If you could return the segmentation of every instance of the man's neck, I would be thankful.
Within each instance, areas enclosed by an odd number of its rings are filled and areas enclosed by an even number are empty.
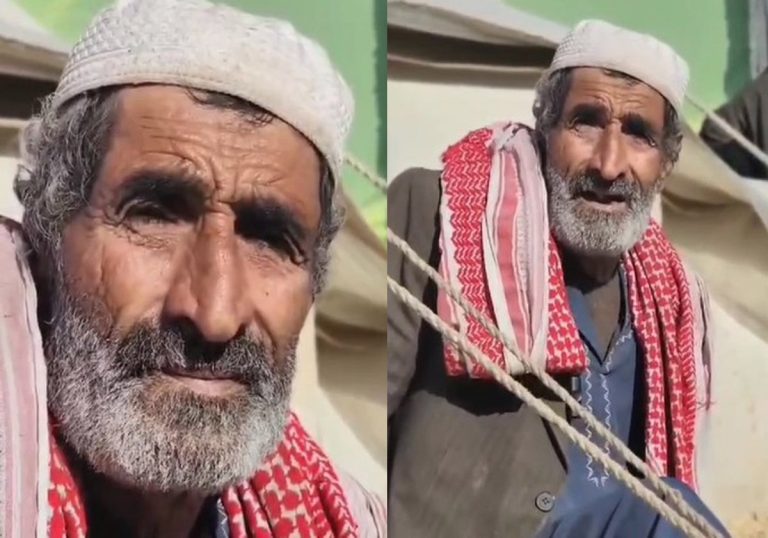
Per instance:
[[[567,254],[563,258],[563,265],[565,280],[568,285],[575,287],[582,292],[586,300],[597,334],[598,342],[594,343],[599,347],[602,356],[607,351],[614,336],[620,319],[621,305],[621,298],[620,281],[618,271],[619,259],[599,259],[585,258]]]
[[[573,254],[568,252],[563,252],[563,266],[566,277],[571,285],[575,286],[583,292],[588,293],[594,289],[602,287],[608,284],[615,278],[620,261],[620,257],[598,257],[600,256],[587,257]]]
[[[70,456],[69,461],[73,464],[72,469],[84,500],[89,530],[88,537],[133,538],[208,538],[210,534],[210,523],[206,520],[212,500],[202,494],[148,492],[123,485],[102,474],[93,471],[81,461]]]

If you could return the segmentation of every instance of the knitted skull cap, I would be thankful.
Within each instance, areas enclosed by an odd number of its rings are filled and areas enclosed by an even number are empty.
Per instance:
[[[600,20],[585,20],[578,23],[557,47],[549,72],[572,67],[597,67],[621,72],[636,78],[656,90],[670,102],[677,112],[681,114],[684,98],[688,83],[689,71],[687,63],[668,45],[652,36],[625,29]]]
[[[97,15],[72,50],[53,98],[53,106],[58,107],[86,91],[111,86],[153,83],[173,85],[228,94],[262,107],[291,125],[315,145],[327,161],[334,178],[338,178],[343,162],[345,141],[352,123],[354,104],[351,92],[323,49],[317,43],[298,33],[293,26],[285,21],[253,15],[203,0],[123,0]]]

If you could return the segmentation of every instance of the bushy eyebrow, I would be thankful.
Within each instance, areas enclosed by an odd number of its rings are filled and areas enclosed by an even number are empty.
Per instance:
[[[635,134],[645,136],[654,140],[658,140],[660,133],[653,127],[649,121],[638,113],[630,112],[625,115],[622,119],[622,123],[625,130],[631,134]]]
[[[180,172],[169,172],[154,170],[141,170],[132,174],[120,185],[117,197],[116,209],[119,214],[129,203],[137,201],[156,204],[171,211],[179,217],[193,219],[204,211],[208,195],[205,183],[199,178]]]
[[[629,134],[645,136],[654,140],[658,140],[659,133],[646,118],[636,112],[628,112],[621,117],[622,129]],[[569,122],[576,118],[583,118],[591,120],[601,124],[607,122],[610,115],[608,108],[601,104],[592,102],[593,103],[580,103],[574,106],[569,112],[567,116]]]
[[[247,199],[241,199],[234,202],[232,208],[236,216],[236,226],[238,233],[244,234],[251,230],[265,229],[284,230],[300,242],[304,242],[311,234],[310,230],[303,224],[297,216],[295,211],[273,197],[267,196],[254,196]]]
[[[607,107],[598,103],[591,102],[587,103],[581,103],[577,104],[568,112],[567,116],[569,122],[578,117],[590,119],[600,123],[604,123],[608,121],[609,113]]]
[[[134,202],[154,204],[168,211],[178,218],[190,221],[196,220],[205,212],[210,190],[209,186],[198,177],[179,171],[169,172],[149,169],[137,171],[122,182],[117,195],[118,202],[116,208],[118,215],[130,203]],[[303,242],[312,235],[311,231],[302,223],[295,210],[283,202],[269,195],[256,195],[236,200],[230,204],[236,218],[236,232],[240,234],[251,234],[258,230],[285,231],[298,241]]]

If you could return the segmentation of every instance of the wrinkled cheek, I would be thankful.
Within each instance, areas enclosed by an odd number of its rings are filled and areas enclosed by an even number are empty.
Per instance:
[[[594,151],[594,143],[590,140],[581,138],[568,134],[550,136],[547,149],[547,164],[563,177],[575,177],[586,172],[590,158]]]
[[[566,165],[568,161],[568,146],[563,139],[565,137],[554,134],[547,139],[546,158],[548,166],[552,167],[559,173],[564,175],[567,172]]]
[[[102,280],[103,274],[102,268],[103,248],[98,236],[90,229],[75,221],[65,229],[62,240],[62,263],[64,275],[60,275],[66,282],[72,292],[77,295],[82,294],[90,295]]]
[[[260,308],[266,329],[271,335],[278,360],[282,360],[294,348],[312,305],[311,283],[308,277],[296,275],[280,282],[276,282],[265,291],[262,297]]]

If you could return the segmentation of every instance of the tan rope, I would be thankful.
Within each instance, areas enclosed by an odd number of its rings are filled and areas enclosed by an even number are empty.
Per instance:
[[[376,187],[383,192],[386,193],[387,187],[387,182],[368,170],[368,169],[360,160],[349,154],[345,155],[345,162],[353,169],[359,173]]]
[[[471,315],[494,337],[499,341],[524,364],[527,370],[534,375],[575,413],[583,418],[587,424],[612,446],[630,463],[645,475],[656,490],[671,500],[674,505],[684,516],[693,521],[711,537],[721,536],[716,529],[684,500],[678,491],[665,484],[649,466],[629,449],[619,438],[592,415],[590,411],[584,407],[544,369],[539,367],[521,354],[509,336],[501,331],[489,318],[470,303],[450,284],[446,282],[438,272],[423,260],[419,256],[405,241],[388,228],[387,233],[388,241],[403,252],[407,259],[426,274],[460,306]]]
[[[529,391],[525,386],[494,363],[461,335],[441,319],[405,288],[388,276],[388,285],[394,294],[439,332],[455,347],[472,358],[487,369],[496,381],[532,408],[543,418],[558,427],[573,443],[600,463],[615,477],[624,484],[636,495],[688,536],[697,537],[707,536],[677,513],[637,478],[631,474],[549,407]]]
[[[522,361],[531,373],[535,375],[589,425],[631,463],[646,475],[653,486],[671,501],[684,517],[676,512],[651,490],[612,459],[598,446],[576,430],[528,391],[525,387],[484,355],[438,317],[428,308],[394,280],[388,277],[388,285],[395,294],[454,345],[480,362],[500,384],[512,392],[544,418],[557,426],[577,446],[601,463],[622,483],[674,525],[690,536],[705,536],[709,538],[717,538],[721,535],[697,512],[684,501],[679,493],[661,481],[657,475],[619,440],[609,429],[605,427],[586,409],[582,406],[544,370],[526,360]],[[512,353],[519,359],[522,355],[508,336],[501,332],[493,322],[469,303],[430,266],[388,227],[387,232],[388,241],[403,252],[408,259],[435,281],[438,286],[479,322]],[[351,162],[348,156],[348,162],[377,187],[386,192],[386,182],[368,172],[359,161]],[[703,534],[687,520],[693,521],[703,530]]]

